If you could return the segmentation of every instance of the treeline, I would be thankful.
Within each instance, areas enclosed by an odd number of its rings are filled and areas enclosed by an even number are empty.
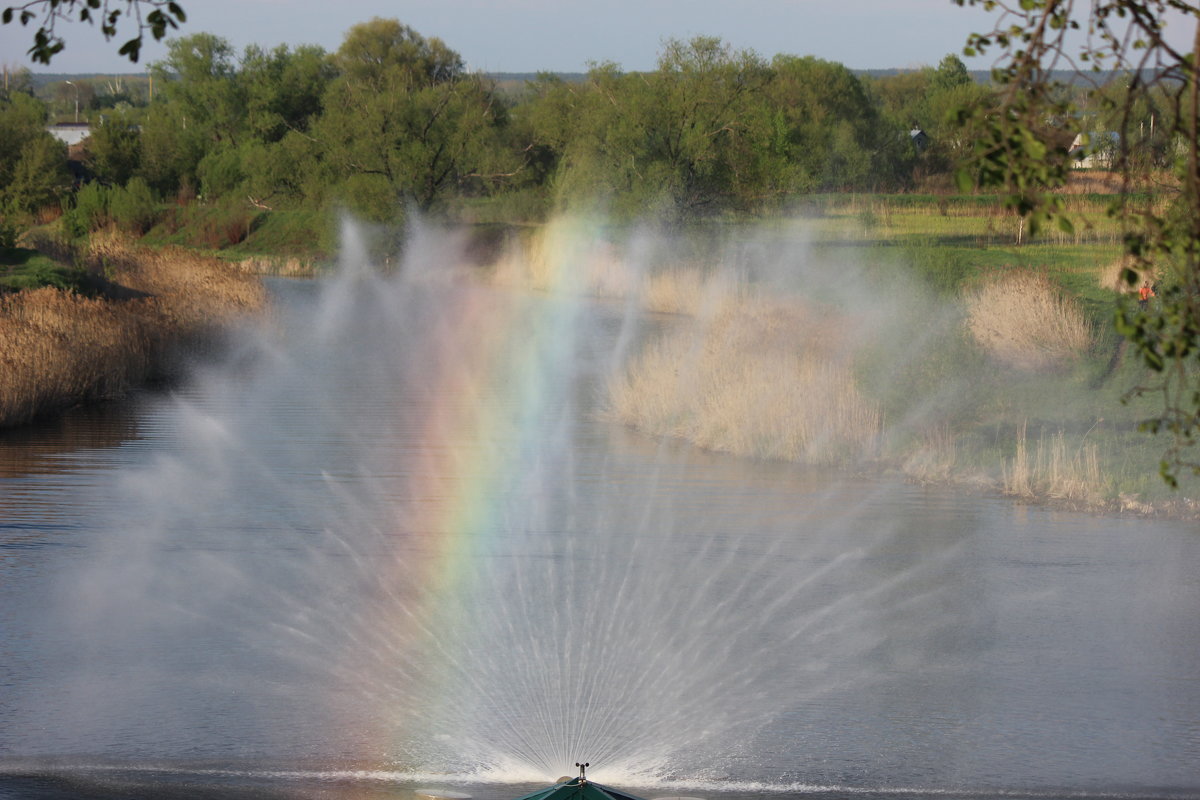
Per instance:
[[[653,72],[625,72],[613,63],[595,65],[580,82],[543,74],[512,91],[466,69],[462,57],[437,38],[427,38],[395,20],[377,19],[352,27],[334,54],[315,46],[247,48],[240,56],[220,37],[202,33],[171,41],[167,57],[152,68],[153,99],[142,105],[124,101],[91,116],[91,135],[81,156],[86,179],[68,173],[65,147],[44,131],[47,106],[27,92],[9,91],[0,108],[0,244],[22,223],[53,218],[61,209],[66,231],[75,236],[111,223],[140,234],[155,225],[189,225],[179,208],[226,209],[211,237],[216,245],[246,236],[260,212],[344,208],[370,221],[397,223],[409,209],[475,219],[534,220],[557,207],[597,202],[617,217],[652,212],[671,218],[691,218],[731,212],[766,213],[786,209],[810,192],[908,190],[948,173],[971,148],[970,136],[954,123],[954,109],[991,103],[992,90],[974,81],[959,58],[949,54],[937,67],[877,78],[859,77],[839,63],[781,54],[768,60],[708,37],[666,42]]]

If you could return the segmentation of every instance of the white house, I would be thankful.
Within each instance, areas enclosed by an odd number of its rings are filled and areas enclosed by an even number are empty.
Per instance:
[[[90,125],[85,122],[65,122],[47,126],[46,130],[60,140],[70,146],[74,145],[79,143],[90,135]]]
[[[1073,159],[1075,168],[1091,168],[1096,167],[1111,168],[1115,162],[1120,142],[1120,135],[1115,131],[1102,132],[1080,133],[1073,140],[1069,150],[1069,155]]]

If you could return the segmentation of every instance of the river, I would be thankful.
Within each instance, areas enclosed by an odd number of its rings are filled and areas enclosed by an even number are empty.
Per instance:
[[[1194,524],[1067,513],[964,492],[697,452],[676,442],[649,441],[602,419],[604,376],[662,321],[634,319],[617,305],[355,275],[338,280],[271,282],[272,314],[196,364],[185,383],[111,407],[76,411],[53,423],[0,434],[0,798],[412,797],[414,788],[436,786],[486,800],[514,797],[591,762],[591,778],[648,796],[1200,797],[1200,535]]]

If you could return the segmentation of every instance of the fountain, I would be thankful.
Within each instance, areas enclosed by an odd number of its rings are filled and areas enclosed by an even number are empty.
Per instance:
[[[164,758],[191,751],[216,758],[286,754],[432,774],[476,774],[531,782],[552,779],[581,754],[624,783],[678,776],[728,778],[730,753],[747,759],[755,732],[785,708],[861,677],[845,665],[886,638],[868,601],[889,596],[888,585],[851,599],[837,592],[838,578],[866,558],[862,547],[839,547],[837,525],[806,526],[802,515],[739,485],[735,467],[714,490],[721,502],[688,494],[686,509],[674,508],[670,485],[693,479],[687,461],[628,472],[620,448],[661,447],[595,422],[599,386],[615,357],[603,342],[629,341],[636,318],[567,290],[543,295],[447,280],[444,266],[457,258],[442,238],[416,232],[403,268],[392,275],[370,270],[349,227],[345,263],[337,279],[300,287],[291,321],[246,331],[227,363],[200,369],[192,388],[179,394],[170,413],[179,434],[172,453],[129,470],[98,556],[69,574],[60,605],[65,647],[88,652],[45,680],[28,705],[69,697],[65,747],[103,756],[109,745]],[[553,257],[568,275],[594,243],[580,233]],[[612,447],[578,446],[599,431],[614,435]],[[803,498],[814,515],[835,496]]]
[[[479,786],[543,786],[586,758],[601,782],[659,796],[836,790],[874,782],[865,760],[881,752],[890,763],[972,765],[969,741],[909,711],[977,695],[972,659],[998,628],[982,582],[959,560],[979,512],[932,493],[913,500],[908,487],[854,478],[833,482],[818,470],[708,455],[672,441],[645,439],[601,419],[604,380],[653,325],[618,303],[592,301],[571,290],[526,293],[460,280],[445,268],[460,259],[446,236],[415,228],[400,271],[370,270],[350,228],[343,268],[335,279],[275,286],[285,304],[234,340],[242,343],[218,364],[198,367],[195,380],[161,410],[161,445],[144,457],[133,446],[98,535],[83,558],[63,562],[36,657],[45,668],[8,701],[27,756],[45,754],[93,769],[140,769],[237,779],[406,782],[442,796],[488,796]],[[595,254],[595,235],[574,230],[549,260],[568,275]],[[826,737],[835,721],[855,745],[832,755]],[[912,769],[917,785],[940,785],[945,775]]]

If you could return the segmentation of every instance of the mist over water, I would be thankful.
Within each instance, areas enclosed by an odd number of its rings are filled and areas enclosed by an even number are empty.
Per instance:
[[[1196,540],[1183,526],[1135,529],[1158,546],[1124,539],[1116,522],[1015,510],[1004,502],[697,452],[676,442],[645,439],[599,419],[609,373],[670,318],[645,318],[618,302],[596,302],[570,290],[529,294],[462,280],[456,240],[416,228],[398,271],[378,272],[352,226],[336,278],[274,285],[278,308],[237,334],[232,352],[152,411],[158,445],[74,486],[88,533],[29,586],[9,680],[16,688],[1,703],[0,758],[7,772],[20,762],[201,771],[301,782],[315,777],[512,784],[549,782],[590,760],[594,779],[620,785],[714,792],[1091,792],[1177,793],[1200,787],[1200,691],[1196,690]],[[553,254],[566,276],[595,254],[585,228]],[[765,274],[781,261],[777,253],[746,262]],[[1122,575],[1121,600],[1101,583]],[[1108,548],[1100,557],[1082,552],[1099,540]]]

